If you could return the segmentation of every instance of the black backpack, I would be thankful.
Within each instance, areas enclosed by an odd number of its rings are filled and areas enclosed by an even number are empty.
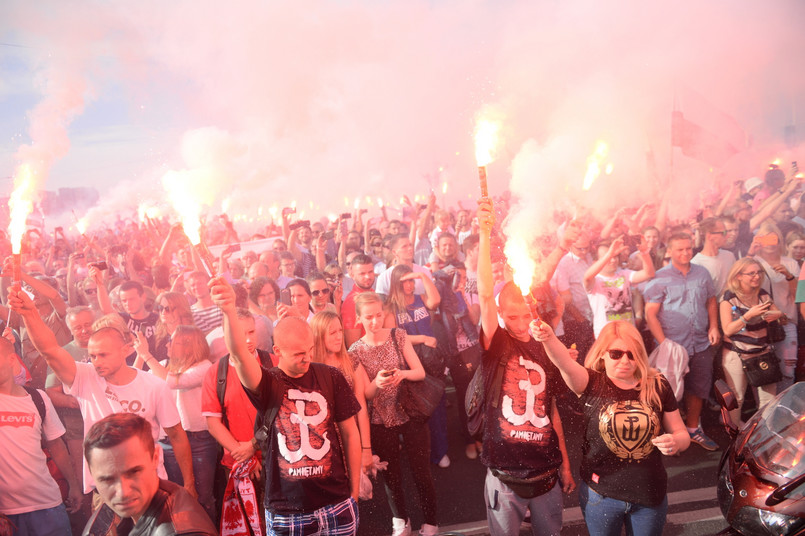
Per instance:
[[[216,392],[222,411],[222,422],[225,427],[229,426],[224,407],[225,396],[229,364],[229,354],[218,360],[217,373],[217,381]],[[273,367],[270,353],[260,349],[256,349],[261,367],[266,370]]]
[[[481,362],[468,385],[464,400],[467,417],[467,428],[471,437],[477,441],[482,441],[483,436],[486,401],[490,401],[493,407],[498,407],[500,400],[500,395],[503,377],[507,361],[506,359],[499,359],[491,383],[486,386],[485,357],[482,354]],[[489,398],[485,395],[489,389]]]
[[[271,426],[277,415],[285,394],[283,390],[274,390],[271,394],[271,400],[263,414],[258,413],[254,425],[254,435],[260,449],[265,455]],[[217,393],[222,409],[222,423],[228,427],[228,422],[225,415],[224,406],[224,400],[229,363],[229,355],[219,360],[217,375]],[[324,369],[325,365],[311,362],[310,366],[316,378],[316,382],[324,388],[326,397],[331,401],[334,397],[334,386],[332,374]],[[257,350],[264,373],[272,373],[270,354]]]

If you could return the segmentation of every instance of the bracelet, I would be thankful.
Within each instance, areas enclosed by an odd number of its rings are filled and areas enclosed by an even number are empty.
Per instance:
[[[786,277],[786,281],[791,281],[795,279],[795,276],[791,275],[790,277]]]
[[[371,447],[362,447],[362,449],[367,450],[371,450]]]
[[[744,324],[748,324],[748,322],[742,314],[738,319],[744,323]]]

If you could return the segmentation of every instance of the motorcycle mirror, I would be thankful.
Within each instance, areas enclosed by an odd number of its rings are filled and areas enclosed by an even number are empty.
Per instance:
[[[729,387],[724,380],[717,380],[714,386],[714,390],[716,398],[721,408],[721,413],[723,422],[728,435],[732,438],[737,437],[738,429],[736,424],[732,422],[729,412],[738,408],[737,400],[734,393]]]
[[[716,398],[721,407],[729,411],[738,409],[737,399],[735,395],[724,380],[718,380],[715,382],[714,389]]]

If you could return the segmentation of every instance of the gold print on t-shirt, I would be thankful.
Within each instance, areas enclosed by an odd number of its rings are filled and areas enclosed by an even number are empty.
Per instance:
[[[620,458],[627,460],[641,460],[649,455],[654,447],[650,440],[659,434],[660,426],[659,418],[655,412],[645,407],[639,400],[614,402],[600,411],[599,418],[599,431],[602,438],[609,449]]]

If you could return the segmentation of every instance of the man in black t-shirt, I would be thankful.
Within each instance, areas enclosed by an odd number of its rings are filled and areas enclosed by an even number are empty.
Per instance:
[[[146,306],[144,287],[138,282],[129,280],[122,283],[119,288],[119,298],[124,311],[119,313],[126,323],[128,328],[134,333],[142,333],[148,341],[149,352],[153,354],[156,350],[155,346],[156,324],[159,318],[157,313],[147,311]],[[106,290],[99,283],[99,302],[104,314],[110,314],[116,312],[113,308]]]
[[[217,277],[211,283],[211,297],[224,313],[224,330],[231,363],[259,414],[264,414],[275,400],[281,400],[276,416],[268,425],[267,446],[265,450],[266,486],[265,500],[266,522],[269,533],[286,534],[302,534],[317,525],[322,535],[347,535],[357,533],[357,499],[359,490],[361,447],[358,429],[354,416],[361,408],[342,374],[332,367],[311,362],[314,334],[303,319],[288,316],[278,323],[274,332],[274,353],[279,357],[278,366],[269,370],[262,369],[254,358],[250,360],[243,331],[239,329],[233,289],[222,279]]]
[[[481,315],[485,398],[482,461],[488,468],[485,486],[485,499],[490,532],[494,536],[517,534],[526,512],[530,510],[533,535],[559,535],[562,524],[562,490],[569,492],[575,488],[558,413],[553,399],[564,391],[559,373],[549,360],[541,344],[533,339],[529,330],[532,314],[519,289],[511,281],[505,285],[499,295],[499,308],[495,300],[492,271],[490,234],[494,224],[494,214],[491,201],[485,198],[479,202],[478,217],[480,228],[478,271],[478,291]],[[500,388],[495,385],[495,376],[500,378]],[[505,327],[500,328],[498,312]]]

